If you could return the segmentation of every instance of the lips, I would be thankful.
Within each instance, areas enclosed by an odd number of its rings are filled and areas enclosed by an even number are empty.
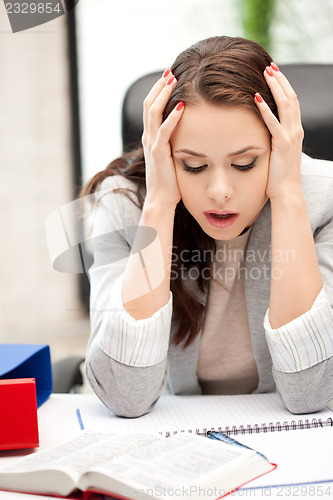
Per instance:
[[[239,215],[240,214],[227,210],[222,211],[212,210],[208,210],[210,211],[205,211],[204,214],[211,225],[218,228],[223,228],[230,227],[235,221]]]

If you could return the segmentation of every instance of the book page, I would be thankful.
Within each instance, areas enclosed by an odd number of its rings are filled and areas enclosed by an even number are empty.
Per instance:
[[[150,442],[147,435],[143,444],[141,435],[130,435],[131,448],[120,454],[116,455],[107,461],[99,464],[98,470],[112,473],[119,478],[123,478],[125,482],[132,480],[148,485],[156,482],[164,485],[177,484],[185,478],[192,481],[207,474],[224,465],[230,464],[234,460],[244,456],[252,456],[253,452],[221,443],[201,436],[180,435],[169,439],[156,440],[152,437]],[[123,436],[113,440],[113,444],[123,446]]]
[[[77,488],[80,476],[90,468],[101,462],[109,460],[129,451],[132,447],[132,435],[121,436],[117,435],[114,443],[114,436],[108,433],[84,432],[81,435],[64,444],[28,456],[0,470],[0,488],[17,491],[55,494],[66,496]],[[147,440],[162,440],[163,438],[149,435],[141,438],[137,437],[138,445],[144,446]]]
[[[1,470],[0,475],[10,472],[26,472],[49,469],[60,469],[65,471],[72,477],[78,479],[80,475],[98,464],[118,457],[129,452],[133,449],[133,440],[136,446],[144,446],[151,442],[159,441],[163,439],[158,436],[145,435],[139,436],[130,434],[120,435],[86,431],[77,437],[66,443],[41,452],[30,455]]]
[[[86,450],[89,450],[98,443],[100,444],[105,435],[96,433],[92,436],[86,433],[64,444],[50,449],[43,452],[34,453],[19,460],[12,465],[6,466],[0,469],[0,488],[9,490],[38,493],[59,494],[57,495],[66,496],[72,492],[76,487],[81,473],[87,462],[93,464],[93,454],[86,454]]]
[[[185,434],[157,440],[152,436],[146,436],[147,441],[143,445],[140,441],[142,435],[134,435],[130,436],[132,447],[125,454],[121,454],[93,468],[81,478],[79,485],[82,490],[91,489],[106,491],[112,491],[120,495],[132,498],[137,498],[139,490],[144,498],[149,495],[156,497],[165,498],[167,492],[176,492],[187,491],[192,498],[209,498],[208,493],[204,491],[209,487],[211,492],[214,487],[219,488],[220,493],[216,497],[226,494],[231,489],[243,483],[250,473],[250,478],[271,470],[272,466],[251,450],[237,447],[218,441],[214,441],[202,436]],[[113,443],[121,442],[123,436],[119,436]],[[249,472],[249,467],[254,467],[255,473]],[[201,488],[201,495],[197,494]]]
[[[293,422],[296,427],[299,421],[312,423],[313,419],[325,421],[333,418],[333,411],[327,408],[319,412],[306,415],[293,415],[286,409],[280,396],[276,393],[257,394],[230,396],[162,396],[149,414],[135,419],[126,419],[118,417],[104,406],[101,402],[84,403],[79,409],[84,427],[91,430],[96,429],[109,432],[145,432],[166,435],[183,432],[204,433],[209,430],[235,433],[239,430],[255,429],[260,431],[273,427],[282,427]]]

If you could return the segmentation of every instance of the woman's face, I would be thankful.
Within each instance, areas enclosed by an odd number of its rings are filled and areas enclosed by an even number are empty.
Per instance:
[[[244,107],[228,107],[203,103],[199,105],[190,105],[186,106],[182,117],[171,137],[171,145],[178,183],[184,205],[205,232],[211,237],[218,240],[228,240],[236,237],[256,220],[267,200],[266,191],[270,154],[270,134],[261,120],[255,113]]]

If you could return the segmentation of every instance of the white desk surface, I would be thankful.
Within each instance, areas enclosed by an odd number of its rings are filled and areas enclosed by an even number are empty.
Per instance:
[[[67,394],[52,394],[48,400],[38,409],[38,417],[40,446],[33,451],[37,453],[50,447],[61,444],[81,433],[81,430],[77,416],[76,409],[86,402],[98,401],[97,397],[93,395]],[[266,497],[278,499],[297,496],[301,496],[304,498],[315,498],[318,496],[311,490],[308,495],[301,494],[300,486],[297,490],[295,486],[294,487],[258,489],[259,490],[242,490],[233,493],[228,498],[236,497],[251,498]],[[55,497],[0,491],[0,500],[54,500]],[[31,453],[31,450],[19,450],[17,451],[0,451],[0,468],[17,460],[22,457]],[[322,498],[330,498],[333,500],[333,489],[331,486],[330,495],[324,494],[318,490],[318,495]],[[103,495],[97,495],[92,500],[106,500],[112,497],[107,497]],[[321,489],[320,482],[313,487]]]

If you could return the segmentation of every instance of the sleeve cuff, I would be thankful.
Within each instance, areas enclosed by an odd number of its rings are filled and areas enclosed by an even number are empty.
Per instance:
[[[121,293],[124,275],[120,275],[114,283],[110,300],[111,305],[110,310],[104,313],[103,322],[98,333],[97,342],[100,348],[109,356],[119,362],[130,366],[143,367],[147,367],[157,364],[165,359],[168,351],[171,326],[172,308],[172,295],[170,291],[170,298],[167,304],[160,309],[150,318],[139,320],[134,319],[124,308],[122,302]]]
[[[333,310],[331,305],[323,288],[318,295],[311,309],[294,320],[277,329],[272,329],[269,320],[269,309],[267,310],[264,321],[264,327],[267,341],[272,358],[273,364],[278,371],[288,373],[298,372],[304,370],[320,363],[333,356]]]

